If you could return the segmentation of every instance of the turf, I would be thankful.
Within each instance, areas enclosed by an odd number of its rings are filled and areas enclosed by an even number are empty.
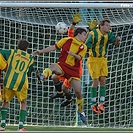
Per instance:
[[[109,131],[107,132],[111,131],[124,132],[122,131],[126,132],[125,131],[129,132],[129,131],[133,132],[133,128],[101,128],[85,127],[60,127],[44,126],[25,126],[25,129],[29,132],[36,132],[41,131],[39,132],[50,131],[60,131],[58,132],[62,131],[60,132],[65,131],[63,132],[67,131],[66,132],[70,131],[74,131],[78,132],[79,130],[79,132],[88,131],[86,132],[93,131],[97,131],[95,132],[99,131],[103,132],[104,131]],[[18,130],[17,128],[19,127],[12,125],[14,126],[6,126],[6,132],[14,132]]]

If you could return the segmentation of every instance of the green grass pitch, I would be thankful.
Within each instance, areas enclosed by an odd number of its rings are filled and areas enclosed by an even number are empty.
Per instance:
[[[116,132],[124,132],[122,131],[126,132],[124,131],[129,132],[133,132],[133,128],[96,128],[90,127],[92,128],[83,126],[81,127],[58,127],[54,126],[56,127],[50,126],[36,126],[32,125],[34,126],[25,126],[25,129],[29,132],[48,132],[46,131],[50,132],[48,131],[54,132],[52,131],[58,132],[56,131],[63,132],[61,131],[66,132],[70,132],[68,131],[72,132],[70,131],[75,132],[73,131],[78,132],[92,132],[90,131],[94,132],[92,131],[97,132],[97,131],[104,132],[102,131],[106,132],[104,131],[111,132],[109,131],[113,132],[111,131]],[[17,132],[18,130],[18,126],[14,125],[16,126],[13,125],[9,126],[10,125],[6,126],[6,131],[4,132]]]

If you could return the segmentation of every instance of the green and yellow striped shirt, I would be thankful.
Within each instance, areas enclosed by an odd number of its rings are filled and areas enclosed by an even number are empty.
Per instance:
[[[12,90],[19,91],[21,90],[25,82],[29,83],[28,82],[28,77],[27,75],[28,71],[32,71],[29,69],[32,69],[34,60],[33,56],[29,54],[25,51],[19,50],[20,49],[16,50],[10,49],[12,50],[0,50],[0,52],[7,61],[8,65],[8,68],[5,75],[4,82],[4,86],[5,86],[10,89]]]
[[[99,57],[104,57],[106,54],[109,42],[110,43],[112,43],[116,41],[116,38],[112,31],[109,31],[107,34],[103,35],[99,29],[94,29],[94,30],[90,32],[87,39],[85,43],[86,44],[88,49],[89,49],[89,56],[92,57],[97,57],[101,58]]]

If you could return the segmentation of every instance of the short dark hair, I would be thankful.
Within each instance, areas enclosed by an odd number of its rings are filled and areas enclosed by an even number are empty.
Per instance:
[[[81,27],[77,27],[74,31],[74,37],[79,34],[78,33],[82,34],[80,33],[85,32],[87,33],[87,30],[86,29]]]
[[[29,42],[26,40],[20,39],[17,44],[18,45],[18,49],[25,51],[27,50],[29,46]]]
[[[105,18],[104,18],[101,20],[100,21],[98,26],[100,30],[100,26],[102,26],[106,23],[105,22],[111,23],[109,22],[111,21]]]

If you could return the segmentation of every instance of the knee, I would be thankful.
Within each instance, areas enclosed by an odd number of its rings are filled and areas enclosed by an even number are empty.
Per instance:
[[[100,86],[105,86],[106,85],[106,81],[104,80],[100,80]]]
[[[4,101],[2,105],[2,107],[8,107],[9,102],[5,101]]]
[[[100,86],[105,86],[106,84],[106,77],[100,77]]]
[[[69,93],[70,92],[69,88],[67,88],[63,83],[63,85],[62,89],[64,93]]]
[[[26,105],[27,103],[26,99],[24,101],[23,99],[20,103],[22,104],[20,105]]]
[[[81,91],[76,91],[75,94],[77,98],[78,99],[82,99],[82,95]]]

